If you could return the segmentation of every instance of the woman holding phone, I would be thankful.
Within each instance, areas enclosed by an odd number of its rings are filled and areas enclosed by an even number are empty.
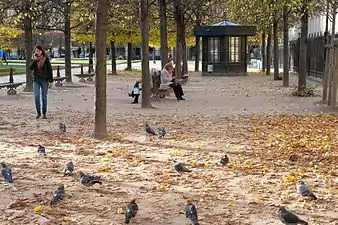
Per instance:
[[[42,111],[43,119],[47,119],[46,112],[47,114],[47,103],[48,83],[53,82],[53,73],[52,69],[51,64],[44,50],[41,45],[36,45],[33,51],[32,60],[29,68],[33,71],[33,85],[35,105],[37,113],[37,118],[38,120],[41,116],[40,90],[41,90],[42,102]]]

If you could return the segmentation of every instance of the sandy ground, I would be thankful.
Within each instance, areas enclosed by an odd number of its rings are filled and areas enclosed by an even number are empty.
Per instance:
[[[270,77],[255,75],[244,77],[204,77],[194,74],[184,87],[186,101],[177,102],[173,96],[163,100],[153,102],[154,109],[140,109],[139,105],[130,105],[131,99],[127,97],[135,78],[108,77],[107,101],[109,137],[104,141],[92,140],[94,89],[93,84],[68,84],[60,88],[54,87],[49,90],[49,120],[35,120],[32,94],[22,93],[16,96],[6,96],[5,91],[0,92],[0,158],[12,167],[14,183],[9,185],[0,180],[1,211],[0,224],[97,224],[104,225],[123,224],[123,210],[126,202],[135,197],[140,208],[135,224],[150,225],[170,224],[175,225],[187,224],[182,211],[187,199],[192,199],[196,204],[202,224],[221,225],[251,224],[255,225],[280,224],[276,216],[277,206],[282,204],[296,212],[311,224],[338,224],[337,165],[331,162],[331,171],[317,169],[305,160],[316,160],[305,154],[299,163],[291,164],[287,161],[288,155],[276,150],[282,140],[272,142],[269,138],[288,134],[289,129],[297,129],[291,121],[297,121],[303,128],[307,118],[312,119],[312,114],[331,111],[319,103],[321,97],[300,98],[290,96],[294,87],[283,88],[280,81],[272,81]],[[315,202],[301,199],[296,192],[290,171],[294,171],[296,177],[304,177],[320,198]],[[103,176],[103,186],[85,187],[78,182],[78,171]],[[52,208],[48,206],[52,193],[60,183],[65,185],[67,197],[64,201]],[[168,134],[163,140],[146,135],[143,128],[145,123],[158,127],[165,127]],[[192,173],[180,175],[174,171],[172,161],[174,157],[193,169]],[[60,171],[63,165],[69,161],[74,161],[76,171],[73,176],[64,176]],[[37,144],[45,145],[47,152],[47,157],[37,155]],[[230,163],[226,166],[221,166],[218,159],[225,154],[229,155]],[[68,127],[67,133],[61,134],[58,130],[58,122],[64,122]],[[269,114],[295,114],[306,115],[297,117],[273,117]],[[312,124],[314,129],[321,119],[314,118]],[[43,208],[36,212],[32,208],[40,204]],[[320,94],[320,85],[313,83],[316,87]],[[327,145],[335,145],[333,138]],[[326,170],[329,160],[322,165]],[[294,86],[296,77],[291,77]],[[332,120],[333,116],[322,121]]]

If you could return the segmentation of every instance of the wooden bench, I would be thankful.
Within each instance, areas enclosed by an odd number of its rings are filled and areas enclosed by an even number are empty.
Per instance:
[[[188,81],[189,77],[189,75],[187,74],[185,74],[182,76],[181,83],[184,84]]]
[[[54,70],[56,69],[57,73],[56,77],[53,77],[53,82],[57,82],[55,84],[55,86],[59,87],[63,86],[63,83],[62,83],[66,78],[65,76],[63,77],[60,76],[60,67],[59,65],[55,67],[53,67],[53,71]]]
[[[5,88],[7,89],[7,94],[10,95],[16,95],[17,93],[16,88],[26,83],[27,82],[14,82],[13,71],[15,71],[11,68],[4,70],[6,68],[2,68],[1,72],[9,72],[9,82],[4,83],[0,83],[0,89]]]
[[[156,99],[156,100],[165,98],[165,96],[169,96],[172,89],[168,84],[161,84],[161,78],[160,80],[161,71],[155,70],[157,69],[152,69],[152,84],[153,86],[151,90],[152,98],[152,99]]]
[[[83,68],[83,64],[81,64],[80,67],[81,71],[80,74],[75,74],[75,76],[79,78],[79,82],[85,83],[87,81],[89,82],[93,82],[94,81],[93,78],[95,75],[95,73],[92,73],[84,74]]]

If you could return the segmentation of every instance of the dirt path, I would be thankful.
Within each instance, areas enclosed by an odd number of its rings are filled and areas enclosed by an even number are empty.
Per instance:
[[[309,114],[328,110],[318,104],[320,97],[298,98],[290,96],[291,88],[280,88],[280,82],[275,82],[264,76],[209,78],[194,75],[185,87],[187,101],[179,103],[172,98],[152,103],[158,109],[146,110],[130,104],[130,99],[126,96],[135,78],[109,77],[108,82],[108,120],[109,138],[103,142],[92,140],[94,88],[92,84],[67,86],[49,90],[49,120],[35,120],[31,95],[7,96],[3,93],[0,97],[1,110],[0,125],[0,158],[13,167],[14,183],[9,185],[0,180],[0,210],[4,213],[0,217],[1,224],[51,224],[123,224],[123,208],[126,201],[136,198],[140,208],[135,224],[153,225],[165,224],[182,225],[187,222],[181,213],[188,198],[193,199],[196,204],[202,224],[221,225],[252,224],[256,225],[279,224],[275,214],[277,206],[282,204],[292,209],[312,224],[337,224],[337,168],[332,162],[337,157],[334,139],[335,116],[327,117],[299,116],[271,117],[266,114],[283,113]],[[77,170],[103,176],[104,185],[87,188],[79,185],[77,173],[73,176],[65,176],[60,172],[61,166],[72,160]],[[294,181],[289,179],[291,171],[298,178],[303,177],[320,197],[316,203],[300,199],[294,189]],[[52,193],[60,183],[64,183],[68,197],[62,203],[52,208],[48,206]],[[147,122],[152,125],[165,127],[168,133],[164,140],[144,134],[143,125]],[[173,170],[172,158],[185,163],[192,169],[192,173],[180,175]],[[309,152],[325,145],[329,159],[320,160]],[[298,164],[291,164],[287,161],[288,155],[293,149],[301,156]],[[43,144],[47,150],[47,158],[36,155],[37,144]],[[223,168],[218,162],[225,153],[230,157],[230,163]],[[64,134],[58,133],[58,122],[66,123],[69,131]],[[328,139],[313,142],[315,131]],[[299,139],[304,139],[308,146],[292,146]],[[290,131],[298,129],[304,136],[298,137]],[[34,212],[33,208],[38,205],[42,206],[42,211]]]

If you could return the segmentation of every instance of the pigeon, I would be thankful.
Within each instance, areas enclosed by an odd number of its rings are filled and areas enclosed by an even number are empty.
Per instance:
[[[69,162],[65,165],[64,170],[64,174],[68,173],[66,172],[72,173],[74,170],[74,164],[71,162]]]
[[[125,222],[123,223],[128,224],[129,224],[130,220],[135,217],[138,211],[138,205],[136,203],[135,199],[132,199],[130,203],[127,204],[125,214]]]
[[[65,195],[64,185],[60,185],[57,189],[53,194],[53,197],[50,203],[51,206],[62,200],[63,200],[63,199]]]
[[[307,186],[304,181],[300,180],[299,179],[296,183],[296,187],[299,193],[304,197],[308,197],[313,200],[317,200],[317,198],[313,193]]]
[[[298,161],[297,160],[297,155],[294,153],[292,153],[289,158],[289,161],[294,162]]]
[[[192,225],[199,225],[198,220],[197,210],[195,206],[192,202],[188,201],[186,206],[185,209],[185,217],[188,218],[191,224]]]
[[[147,124],[145,124],[145,131],[149,134],[156,135],[156,133],[152,127],[151,127]]]
[[[46,151],[44,146],[40,145],[38,145],[38,153],[40,154],[44,154],[42,155],[46,156]]]
[[[66,132],[66,128],[67,129],[65,124],[61,123],[60,122],[59,127],[60,131],[62,132]]]
[[[11,168],[10,168],[3,162],[0,164],[2,165],[2,169],[1,174],[5,181],[11,183],[13,183],[12,177],[12,173]]]
[[[166,134],[166,132],[164,128],[159,128],[158,130],[158,134],[157,134],[159,138],[163,138]]]
[[[87,187],[92,186],[95,184],[99,184],[102,185],[101,178],[97,176],[93,176],[86,174],[82,173],[84,172],[79,172],[80,176],[80,183]]]
[[[221,158],[220,163],[223,165],[225,165],[229,163],[229,159],[227,155],[225,155],[225,156]]]
[[[180,173],[185,172],[193,172],[190,170],[185,166],[181,164],[181,163],[174,159],[173,161],[174,163],[174,167],[176,171]]]
[[[308,223],[307,222],[302,220],[295,214],[290,211],[287,210],[283,207],[279,207],[279,209],[277,213],[279,218],[282,223],[289,225],[293,224],[295,225],[299,224],[304,225],[308,225]]]

